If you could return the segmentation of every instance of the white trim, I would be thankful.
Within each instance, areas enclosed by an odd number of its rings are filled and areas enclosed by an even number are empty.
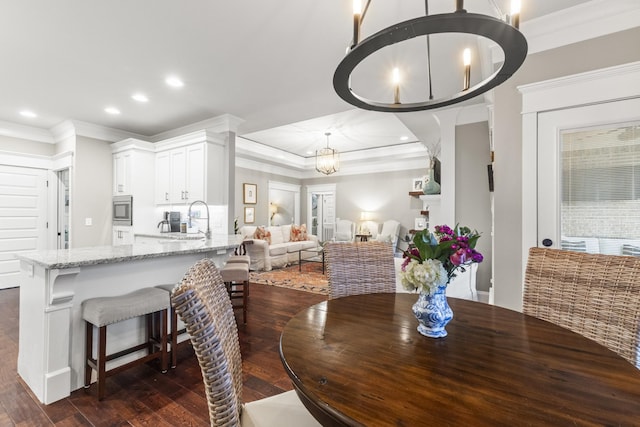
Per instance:
[[[594,103],[640,96],[640,61],[548,80],[519,86],[516,88],[523,94],[522,101],[522,110],[523,114],[531,112],[540,112]]]
[[[32,154],[0,151],[0,164],[11,166],[32,168],[49,170],[52,169],[52,157]]]
[[[207,130],[201,130],[178,136],[161,141],[154,144],[156,152],[160,152],[203,142],[212,143],[221,146],[225,146],[224,138]]]
[[[49,130],[33,127],[5,121],[0,121],[0,135],[9,137],[29,140],[39,142],[55,144],[55,141],[52,134]]]
[[[626,64],[529,84],[517,87],[522,94],[523,115],[522,125],[522,272],[525,273],[529,247],[537,246],[537,214],[538,208],[537,197],[538,117],[540,113],[592,104],[619,101],[625,99],[640,97],[640,61]]]
[[[207,119],[181,127],[156,134],[149,138],[150,141],[157,142],[183,135],[183,134],[205,129],[209,131],[217,133],[228,132],[233,132],[237,134],[238,128],[245,120],[227,113],[222,115]]]
[[[521,29],[529,44],[528,54],[531,54],[586,40],[637,27],[640,20],[640,3],[636,0],[594,0],[561,10],[554,13],[530,20],[523,20]]]

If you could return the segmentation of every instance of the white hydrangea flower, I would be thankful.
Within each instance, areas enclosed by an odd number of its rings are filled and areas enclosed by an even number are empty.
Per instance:
[[[412,291],[417,290],[431,295],[439,286],[444,286],[447,282],[447,273],[442,264],[439,260],[432,259],[426,260],[421,264],[416,260],[412,259],[400,274],[402,286],[407,290]]]

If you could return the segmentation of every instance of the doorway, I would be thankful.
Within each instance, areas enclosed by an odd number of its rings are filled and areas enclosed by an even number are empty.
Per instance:
[[[637,84],[640,79],[640,61],[522,86],[518,88],[522,95],[522,138],[523,142],[522,161],[523,182],[522,227],[522,273],[526,268],[529,247],[537,246],[562,247],[562,218],[567,215],[561,213],[562,199],[562,175],[565,174],[565,185],[571,177],[561,167],[563,156],[577,156],[566,151],[573,140],[583,132],[598,134],[623,135],[626,128],[640,121],[640,88]],[[597,152],[594,158],[602,160],[605,152]],[[604,172],[595,175],[611,180]],[[613,146],[618,145],[623,141],[618,140]],[[603,142],[599,142],[600,147],[604,148]],[[579,190],[575,185],[572,191]],[[590,192],[600,191],[594,188]],[[582,147],[590,147],[588,143]]]
[[[540,114],[538,127],[539,141],[538,166],[538,246],[543,246],[585,252],[622,255],[624,245],[640,246],[640,98],[574,108]]]
[[[57,192],[57,249],[69,249],[70,224],[69,217],[70,200],[69,181],[69,169],[64,169],[56,172],[58,185]]]
[[[307,211],[307,222],[310,226],[311,233],[317,236],[318,240],[322,242],[332,240],[334,236],[336,217],[335,213],[336,211],[335,207],[336,193],[335,184],[330,184],[326,185],[321,185],[307,186],[307,194],[308,198]]]

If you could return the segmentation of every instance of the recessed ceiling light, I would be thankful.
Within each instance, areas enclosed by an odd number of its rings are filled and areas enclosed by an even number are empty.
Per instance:
[[[24,110],[20,112],[20,115],[25,116],[23,117],[33,118],[37,117],[37,114],[31,111],[27,110]]]
[[[149,100],[147,96],[141,93],[136,93],[132,95],[132,99],[136,100],[136,101],[145,103]]]
[[[410,138],[407,136],[401,136],[400,139],[402,141],[406,141]]]
[[[165,82],[170,86],[178,88],[183,87],[184,85],[183,81],[176,77],[172,76],[167,78],[166,78]]]
[[[109,114],[113,115],[117,115],[121,114],[120,110],[114,107],[108,107],[103,110]]]
[[[312,150],[309,150],[305,153],[309,155],[313,154],[313,151]]]

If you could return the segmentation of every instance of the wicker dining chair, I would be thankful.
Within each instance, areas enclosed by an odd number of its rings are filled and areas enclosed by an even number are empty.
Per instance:
[[[177,313],[184,322],[201,369],[208,406],[211,426],[239,426],[248,427],[271,426],[320,426],[299,400],[294,390],[242,405],[242,365],[237,326],[229,294],[220,274],[212,260],[204,259],[194,264],[185,275],[181,283],[173,289],[171,299]]]
[[[615,352],[640,369],[640,360],[638,351],[640,326],[640,259],[636,257],[594,254],[554,249],[530,248],[526,270],[522,312],[559,325],[594,340]]]
[[[329,299],[333,299],[351,295],[374,293],[396,293],[395,267],[393,249],[391,243],[375,242],[359,242],[347,243],[329,242],[324,247],[329,289]]]

